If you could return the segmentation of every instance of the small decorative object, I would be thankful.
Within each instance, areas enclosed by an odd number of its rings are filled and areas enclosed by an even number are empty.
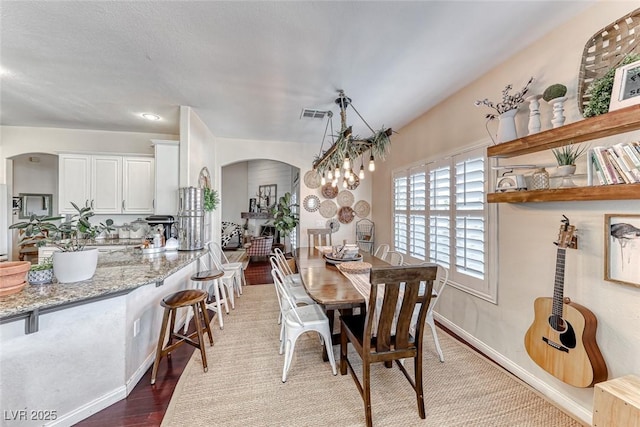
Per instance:
[[[616,69],[636,62],[640,60],[640,55],[636,54],[629,54],[615,67],[610,69],[604,76],[593,80],[587,89],[585,94],[589,95],[589,100],[584,109],[583,113],[584,117],[590,117],[600,115],[608,112],[611,103],[611,99],[616,71]]]
[[[546,102],[550,102],[554,99],[566,96],[567,90],[567,86],[560,84],[553,84],[548,87],[544,90],[542,97]]]
[[[557,128],[563,126],[566,119],[564,115],[564,103],[567,99],[567,97],[559,97],[548,101],[553,107],[553,117],[551,121],[553,128]]]
[[[502,102],[495,104],[487,99],[475,101],[475,106],[486,106],[496,111],[496,113],[489,113],[484,117],[489,121],[499,118],[498,128],[497,143],[505,142],[517,138],[515,123],[514,117],[518,108],[524,101],[524,96],[528,91],[530,85],[534,80],[532,76],[521,91],[517,92],[513,95],[509,95],[509,91],[514,87],[509,83],[502,92]]]
[[[53,260],[54,274],[60,283],[75,282],[90,279],[94,275],[97,264],[98,250],[94,249],[85,250],[85,246],[89,240],[94,238],[104,231],[113,231],[113,222],[110,218],[96,226],[90,224],[89,219],[94,213],[90,207],[79,208],[73,201],[72,205],[77,212],[59,225],[55,223],[65,217],[44,217],[32,216],[29,221],[15,223],[8,228],[13,229],[24,229],[27,237],[34,237],[31,242],[39,245],[50,244],[61,250],[53,253]],[[43,236],[47,237],[35,239],[36,236]],[[23,243],[32,243],[26,239]]]
[[[323,196],[327,199],[332,199],[336,197],[339,191],[337,187],[332,186],[331,183],[328,183],[323,186],[322,187],[321,192]]]
[[[325,218],[331,218],[335,216],[337,212],[337,206],[333,200],[324,200],[320,205],[319,213]]]
[[[12,262],[0,262],[0,296],[10,295],[21,291],[27,284],[26,280],[27,272],[32,264],[28,261],[16,261]]]
[[[307,196],[306,196],[303,202],[303,206],[307,212],[314,212],[318,210],[320,206],[320,200],[317,196],[313,195],[309,195]]]
[[[332,233],[334,233],[338,231],[340,227],[340,225],[339,221],[334,218],[332,218],[326,221],[326,227],[330,229]]]
[[[306,172],[303,179],[306,186],[311,189],[315,189],[321,186],[321,177],[318,173],[317,171],[312,169]]]
[[[613,111],[622,108],[633,105],[640,104],[640,60],[635,62],[616,68],[609,107],[609,111]]]
[[[605,234],[605,275],[604,279],[608,281],[640,287],[640,215],[632,214],[605,214],[604,222]]]
[[[369,203],[363,200],[359,200],[354,206],[354,210],[357,216],[361,218],[364,218],[368,216],[370,212],[370,207]]]
[[[27,278],[29,283],[33,285],[46,284],[50,284],[53,280],[53,262],[51,257],[45,259],[40,263],[30,267]]]
[[[532,176],[532,188],[535,190],[540,190],[549,189],[549,175],[545,168],[541,167],[535,171]]]
[[[250,198],[249,201],[249,212],[253,213],[257,212],[257,209],[256,198]]]
[[[352,274],[368,274],[373,265],[369,263],[361,261],[348,261],[350,262],[345,262],[338,265],[338,269],[345,273]]]
[[[532,95],[524,99],[529,103],[529,118],[528,127],[529,135],[539,132],[541,129],[541,125],[539,107],[539,99],[542,98],[542,95]]]
[[[560,185],[561,188],[574,187],[575,185],[572,180],[571,176],[575,173],[576,166],[575,161],[585,153],[586,147],[576,146],[569,144],[560,148],[554,149],[552,151],[557,161],[558,167],[554,176],[562,176],[563,178],[562,182]]]
[[[354,217],[355,217],[355,213],[351,207],[347,206],[342,206],[338,211],[338,219],[341,223],[346,224],[348,224],[352,222]]]
[[[350,206],[352,205],[354,201],[354,197],[352,193],[351,192],[347,190],[342,190],[344,191],[340,191],[336,199],[339,206]]]

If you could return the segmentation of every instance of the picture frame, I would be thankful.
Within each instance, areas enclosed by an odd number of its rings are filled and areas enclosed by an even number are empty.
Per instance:
[[[604,252],[605,256],[604,275],[604,279],[612,282],[640,287],[640,214],[605,214],[604,219]]]
[[[263,211],[267,211],[273,208],[277,202],[277,184],[271,184],[267,185],[260,185],[258,193],[258,200],[259,208]]]
[[[640,61],[635,62],[622,66],[616,69],[610,102],[609,111],[613,111],[633,105],[640,104]]]

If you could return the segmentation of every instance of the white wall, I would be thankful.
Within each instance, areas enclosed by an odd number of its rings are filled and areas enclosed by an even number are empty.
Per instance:
[[[248,162],[239,162],[226,166],[222,168],[221,191],[221,220],[235,223],[241,225],[245,222],[240,217],[240,212],[247,212],[249,208],[248,175]]]
[[[598,320],[597,341],[609,369],[609,378],[640,372],[640,320],[638,312],[640,289],[604,281],[604,213],[640,213],[640,200],[517,204],[500,204],[497,209],[498,245],[498,274],[490,279],[498,282],[498,305],[490,303],[453,288],[446,290],[436,310],[443,318],[443,322],[562,406],[587,422],[591,421],[593,388],[581,389],[565,384],[537,366],[526,353],[523,342],[525,333],[533,319],[533,300],[539,296],[552,297],[556,249],[552,243],[556,238],[563,213],[579,228],[579,250],[567,250],[565,295],[594,312]],[[530,94],[541,93],[549,84],[562,83],[568,87],[568,100],[565,104],[567,124],[581,119],[576,98],[578,72],[584,46],[595,32],[637,7],[637,2],[602,1],[479,78],[403,128],[392,139],[391,154],[385,163],[381,163],[374,177],[373,212],[378,232],[378,243],[392,241],[391,205],[391,174],[393,170],[421,159],[435,159],[487,139],[484,116],[490,110],[474,107],[474,100],[487,98],[497,102],[504,86],[511,83],[518,91],[532,75],[535,79]],[[514,163],[554,163],[551,152],[512,159]],[[526,135],[528,114],[524,105],[516,117],[519,136]],[[550,128],[551,107],[543,102],[540,110],[544,130]],[[609,139],[605,142],[639,140],[640,131]],[[577,167],[584,172],[584,163]]]

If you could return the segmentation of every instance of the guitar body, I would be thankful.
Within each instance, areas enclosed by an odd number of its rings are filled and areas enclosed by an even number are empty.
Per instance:
[[[562,302],[562,317],[554,316],[553,307],[553,298],[541,297],[535,300],[534,307],[535,319],[525,335],[525,347],[530,357],[542,368],[564,382],[577,387],[589,387],[598,382],[606,380],[608,375],[606,365],[596,342],[597,319],[591,311],[579,304]]]

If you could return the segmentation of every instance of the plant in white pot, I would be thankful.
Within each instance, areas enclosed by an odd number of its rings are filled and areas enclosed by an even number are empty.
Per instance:
[[[558,165],[554,176],[562,176],[563,180],[560,186],[562,188],[575,186],[570,176],[575,173],[576,167],[575,161],[585,154],[587,147],[576,145],[571,143],[552,150],[553,153]]]
[[[45,235],[46,238],[34,239],[34,243],[40,246],[47,244],[56,247],[60,250],[53,253],[53,272],[59,283],[70,283],[90,279],[94,274],[97,266],[98,252],[97,248],[85,249],[88,240],[93,239],[103,231],[112,231],[113,220],[109,219],[98,225],[92,225],[89,220],[94,214],[90,207],[79,208],[76,204],[71,203],[78,213],[73,215],[67,220],[63,217],[49,217],[32,215],[28,221],[15,223],[8,228],[13,229],[23,229],[27,238]],[[64,220],[58,225],[59,220]],[[30,243],[27,239],[24,243]]]
[[[298,204],[291,204],[291,194],[288,192],[281,197],[280,197],[278,202],[272,210],[274,227],[279,231],[281,236],[285,238],[290,234],[292,230],[296,228],[299,222],[299,217],[297,210]]]

